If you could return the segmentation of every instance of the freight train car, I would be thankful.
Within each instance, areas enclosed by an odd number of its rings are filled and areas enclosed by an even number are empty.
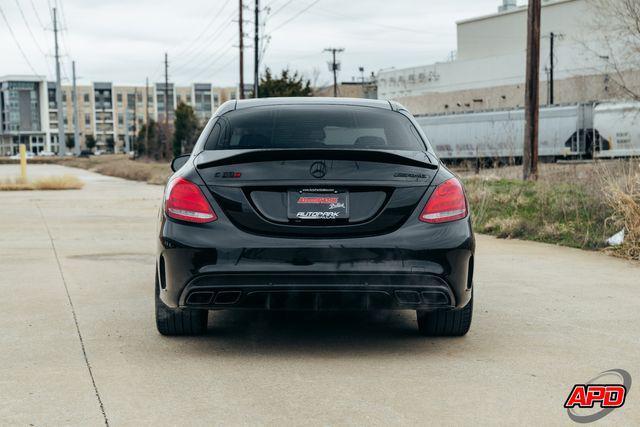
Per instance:
[[[441,159],[453,161],[469,159],[518,160],[522,157],[524,134],[524,109],[519,109],[421,116],[415,117]],[[602,139],[594,123],[595,104],[574,104],[540,108],[539,143],[539,155],[541,159],[574,158],[592,157],[594,151],[608,148],[608,142]]]
[[[607,158],[620,157],[640,156],[640,103],[634,102],[629,102],[625,103],[604,103],[596,106],[594,112],[594,127],[602,137],[602,141],[606,143],[601,147],[597,147],[594,156]]]

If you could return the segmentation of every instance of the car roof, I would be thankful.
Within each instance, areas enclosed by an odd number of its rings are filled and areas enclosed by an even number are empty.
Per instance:
[[[241,109],[262,106],[297,105],[343,105],[356,106],[373,107],[389,110],[393,109],[389,101],[384,100],[357,98],[309,97],[276,97],[272,98],[264,98],[236,100],[235,109]]]

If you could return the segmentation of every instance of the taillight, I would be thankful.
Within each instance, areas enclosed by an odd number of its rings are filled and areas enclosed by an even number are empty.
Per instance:
[[[207,200],[197,185],[183,178],[179,177],[170,182],[166,192],[167,196],[165,202],[165,212],[169,217],[180,220],[197,223],[206,223],[214,221],[218,218]]]
[[[467,216],[467,203],[461,183],[456,178],[452,178],[438,185],[426,204],[419,218],[421,221],[429,223],[443,223],[461,219]]]

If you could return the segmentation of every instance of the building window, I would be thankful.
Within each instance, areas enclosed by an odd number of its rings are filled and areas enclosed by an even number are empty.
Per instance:
[[[117,105],[118,107],[122,107],[123,103],[123,97],[121,93],[118,93],[117,96]]]
[[[122,113],[118,113],[118,123],[119,125],[123,125],[124,121],[123,115]]]

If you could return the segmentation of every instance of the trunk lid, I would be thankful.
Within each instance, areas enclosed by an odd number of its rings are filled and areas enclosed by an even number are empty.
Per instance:
[[[416,207],[436,174],[438,166],[427,153],[416,151],[327,149],[319,150],[260,150],[219,150],[205,151],[198,155],[195,162],[197,170],[223,212],[238,228],[257,234],[294,237],[347,237],[388,233],[400,227]]]

